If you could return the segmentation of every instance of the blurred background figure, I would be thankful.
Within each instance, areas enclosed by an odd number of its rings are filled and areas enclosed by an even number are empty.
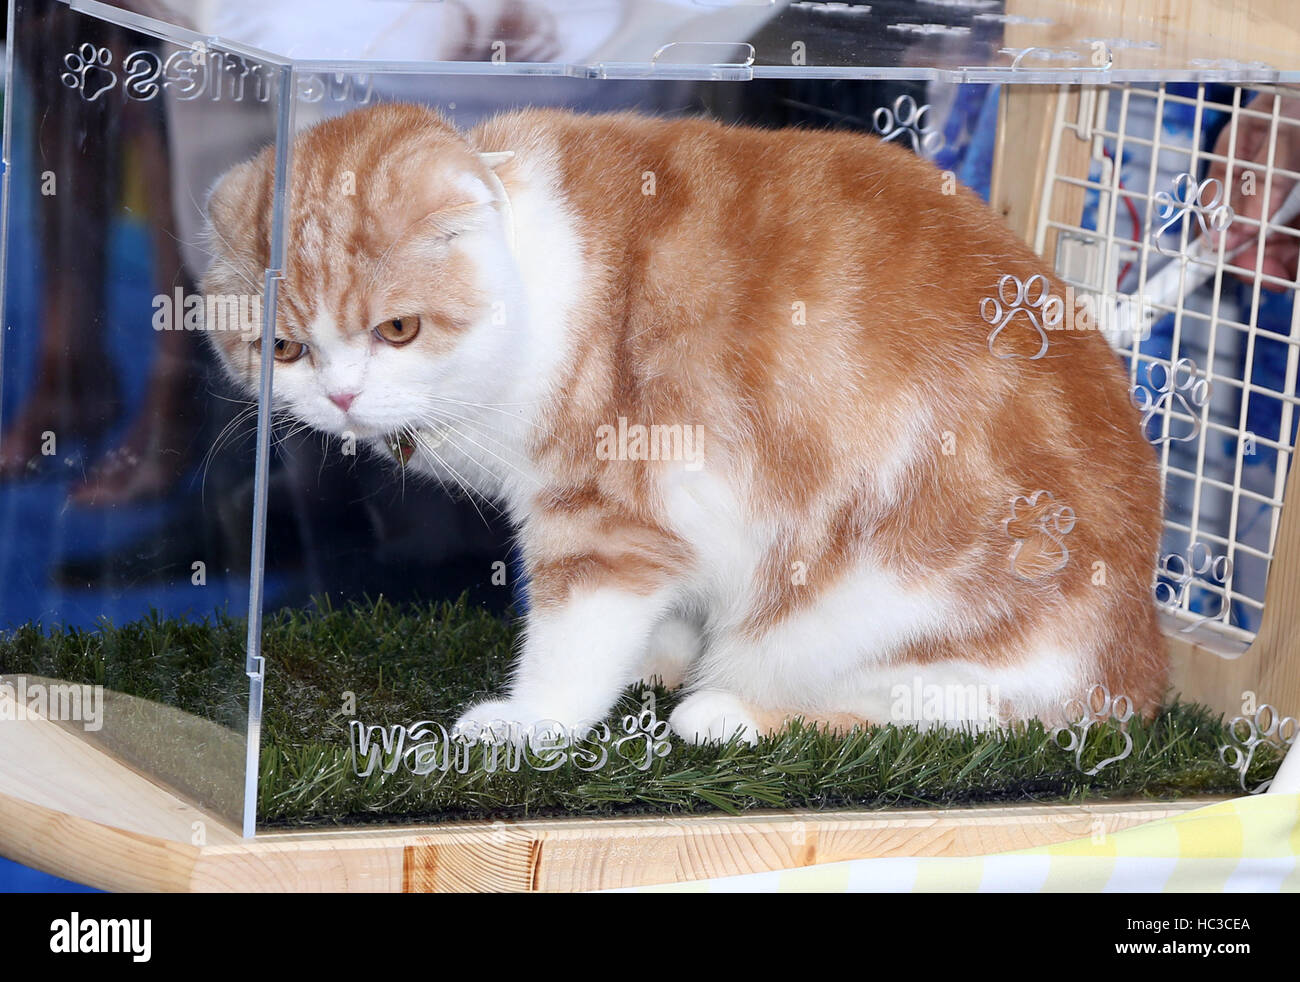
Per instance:
[[[254,407],[217,372],[197,332],[152,328],[157,299],[191,295],[210,256],[203,240],[205,195],[222,172],[275,140],[272,73],[248,60],[167,43],[82,15],[48,0],[21,3],[15,42],[14,164],[11,247],[0,452],[0,628],[32,620],[89,625],[101,616],[126,621],[151,608],[174,614],[245,610],[252,507]],[[298,58],[585,63],[645,62],[669,42],[708,41],[708,59],[742,64],[756,48],[789,51],[788,28],[769,25],[774,6],[704,6],[690,0],[502,0],[358,5],[344,0],[214,0],[197,4],[123,0],[117,6],[252,47]],[[389,462],[355,457],[311,434],[276,430],[269,505],[266,606],[305,604],[311,596],[437,597],[468,592],[496,611],[524,599],[514,568],[503,590],[492,563],[511,560],[508,529],[497,515],[436,487],[398,480]],[[513,105],[562,105],[589,111],[629,109],[662,114],[702,113],[750,123],[872,129],[875,112],[904,96],[925,105],[924,84],[764,79],[734,83],[538,76],[330,74],[300,77],[295,108],[297,128],[373,101],[404,99],[435,105],[463,128]],[[988,123],[986,86],[942,93],[941,146],[944,166],[961,166],[969,138]],[[793,12],[802,38],[835,37],[812,12]],[[700,60],[702,51],[668,48],[660,58]],[[44,173],[55,175],[57,194],[39,193]],[[902,62],[908,46],[890,37]]]

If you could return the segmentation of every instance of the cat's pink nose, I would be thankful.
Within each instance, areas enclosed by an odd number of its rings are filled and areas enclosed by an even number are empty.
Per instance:
[[[347,412],[356,397],[357,393],[333,393],[328,395],[330,400],[343,411]]]

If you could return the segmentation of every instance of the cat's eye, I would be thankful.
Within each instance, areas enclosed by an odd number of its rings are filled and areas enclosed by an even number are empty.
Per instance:
[[[277,337],[274,341],[274,348],[273,352],[275,360],[284,363],[294,362],[303,356],[307,349],[305,344],[289,339]],[[262,340],[258,339],[251,344],[253,350],[260,353]]]
[[[386,320],[375,326],[374,333],[378,338],[392,345],[399,346],[406,344],[415,338],[419,331],[420,325],[420,319],[416,314],[408,316]]]

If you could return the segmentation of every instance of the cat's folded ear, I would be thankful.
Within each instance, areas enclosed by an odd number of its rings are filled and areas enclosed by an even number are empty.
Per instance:
[[[257,210],[260,205],[260,191],[265,166],[261,155],[233,166],[220,177],[208,196],[206,212],[214,230],[219,237],[229,241],[240,231],[256,223]]]
[[[409,221],[409,211],[402,209],[387,217],[393,235],[399,239],[410,237],[432,241],[442,241],[489,225],[500,209],[509,207],[507,193],[494,171],[515,157],[512,151],[480,152],[477,159],[487,168],[487,174],[463,172],[422,184],[429,192],[422,202],[429,210],[412,226]]]
[[[490,170],[494,171],[499,167],[514,158],[514,151],[482,151],[478,153],[479,160]]]
[[[472,201],[437,210],[427,214],[418,222],[404,231],[404,235],[436,241],[446,240],[488,226],[496,204],[491,201]]]

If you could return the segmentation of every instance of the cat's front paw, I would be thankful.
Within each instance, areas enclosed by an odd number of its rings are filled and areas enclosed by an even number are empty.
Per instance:
[[[553,711],[549,713],[526,702],[511,699],[485,701],[474,705],[465,711],[457,721],[452,732],[475,740],[484,739],[500,742],[522,742],[526,740],[550,740],[579,728],[584,721],[566,718],[568,714]]]
[[[453,734],[476,739],[484,737],[502,739],[508,733],[526,734],[537,721],[531,709],[519,702],[508,699],[484,701],[473,705],[463,712],[453,728]]]
[[[760,730],[758,724],[742,702],[730,693],[714,690],[703,690],[686,697],[669,716],[670,728],[685,740],[695,743],[702,743],[716,740],[726,742],[738,733],[742,741],[752,745],[757,744]]]

